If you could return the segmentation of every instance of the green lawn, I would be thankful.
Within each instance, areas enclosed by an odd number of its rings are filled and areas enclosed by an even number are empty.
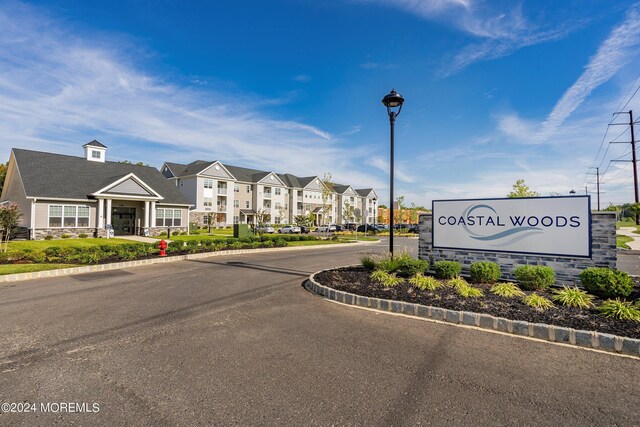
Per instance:
[[[621,235],[616,235],[616,245],[618,248],[629,249],[631,248],[625,244],[627,243],[634,240],[633,238],[627,236]]]
[[[194,229],[189,233],[192,235],[196,235],[207,236],[209,235],[214,236],[218,236],[233,237],[233,228],[228,228],[220,229],[212,228],[211,230],[211,234],[208,233],[208,229],[203,229],[195,230],[195,233],[199,233],[198,234],[194,234]]]
[[[58,247],[89,247],[103,245],[117,245],[129,243],[133,243],[132,241],[123,239],[113,238],[109,239],[103,238],[87,238],[83,239],[65,239],[43,240],[17,241],[11,241],[8,246],[8,250],[22,250],[26,249],[39,250],[43,250],[49,247],[57,246]]]
[[[189,236],[185,235],[173,236],[169,239],[172,241],[180,241],[201,240],[206,239],[215,240],[220,239],[224,240],[233,237],[233,235],[227,235],[215,234],[208,234],[190,235]]]
[[[2,264],[0,267],[0,275],[15,274],[20,273],[35,272],[49,270],[66,268],[73,267],[78,267],[81,265],[69,264]]]

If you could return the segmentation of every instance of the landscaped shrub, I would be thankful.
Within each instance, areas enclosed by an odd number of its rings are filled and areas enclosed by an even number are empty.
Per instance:
[[[593,302],[594,296],[588,294],[584,291],[577,288],[578,287],[571,288],[564,286],[562,290],[555,290],[553,300],[563,305],[572,307],[581,308],[588,308],[593,306]]]
[[[399,277],[394,273],[390,273],[392,274],[387,274],[387,276],[382,282],[385,287],[395,287],[402,283],[403,279]]]
[[[174,230],[171,234],[173,235],[171,236],[177,236],[181,234],[181,231],[177,230],[175,232]]]
[[[477,283],[485,283],[490,284],[494,283],[500,279],[501,273],[500,267],[497,263],[493,262],[486,261],[474,262],[476,263],[471,264],[470,269],[470,278],[472,282]]]
[[[186,251],[190,253],[195,253],[200,251],[199,242],[200,241],[193,239],[195,240],[190,240],[186,242]]]
[[[509,298],[522,297],[526,294],[516,285],[512,283],[500,283],[493,286],[490,290],[490,292],[496,295]]]
[[[553,303],[548,299],[535,293],[523,297],[523,303],[528,306],[536,309],[542,311],[554,307]]]
[[[89,237],[88,236],[88,234],[84,233],[81,233],[77,236],[82,239]]]
[[[446,282],[446,286],[451,287],[458,288],[462,287],[469,286],[465,279],[459,276],[450,279]]]
[[[34,263],[45,263],[47,258],[47,257],[44,251],[36,249],[25,249],[22,251],[24,255],[23,259],[29,262]]]
[[[54,236],[50,234],[49,234],[45,236],[44,239],[45,240],[50,240],[54,239]]]
[[[515,269],[514,274],[521,287],[526,290],[543,290],[549,288],[555,281],[555,272],[551,267],[545,266],[534,266],[526,265],[524,266],[520,266]]]
[[[424,291],[434,291],[442,286],[442,282],[439,281],[431,276],[425,276],[421,273],[417,273],[408,280],[410,284],[417,289]]]
[[[621,301],[620,299],[608,300],[602,303],[598,308],[598,310],[603,317],[610,317],[622,320],[627,320],[640,322],[640,307],[632,305],[632,302]]]
[[[238,250],[243,248],[244,244],[242,242],[238,241],[233,241],[232,243],[228,245],[230,249],[234,250]]]
[[[454,261],[446,261],[436,261],[434,264],[435,277],[442,279],[451,279],[458,276],[461,271],[461,263]]]
[[[389,273],[384,270],[380,269],[376,269],[369,276],[371,280],[381,283],[383,283],[389,275]]]
[[[592,267],[586,269],[580,273],[580,279],[582,284],[587,291],[602,298],[609,298],[626,297],[631,293],[633,286],[631,278],[624,272],[603,268]]]
[[[428,261],[424,260],[414,259],[411,255],[407,253],[403,253],[398,255],[395,259],[397,266],[395,271],[398,276],[403,277],[410,277],[418,273],[425,273],[429,269],[429,265]]]
[[[69,234],[62,234],[60,237],[63,239],[67,239],[71,238],[71,235]]]
[[[360,258],[360,259],[363,266],[366,270],[371,271],[375,270],[377,267],[377,263],[373,257],[369,255],[366,255]]]
[[[456,286],[456,292],[461,296],[465,298],[475,298],[483,296],[483,292],[479,289],[471,286],[469,285],[465,285],[467,286]]]

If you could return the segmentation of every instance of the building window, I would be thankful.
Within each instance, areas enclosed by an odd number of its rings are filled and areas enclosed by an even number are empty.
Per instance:
[[[68,228],[85,227],[89,226],[89,206],[63,205],[49,205],[49,227],[63,227]]]
[[[234,184],[234,192],[240,192],[240,188],[239,184]]]
[[[209,197],[204,197],[203,200],[203,206],[206,207],[212,207],[213,205],[213,198]]]
[[[246,201],[246,209],[249,209],[250,207],[250,201]]]
[[[101,152],[99,151],[92,150],[91,155],[93,159],[100,159],[101,157]]]
[[[279,188],[275,188],[274,191],[275,195],[281,195],[281,189]]]
[[[239,216],[234,216],[233,218],[234,224],[238,224],[239,222]]]
[[[276,224],[280,224],[281,222],[281,221],[280,217],[275,217],[274,222]]]
[[[156,208],[156,226],[159,227],[164,226],[168,227],[173,226],[181,226],[181,209],[174,209]]]
[[[211,179],[204,179],[204,188],[208,188],[211,189],[213,188],[213,180]]]
[[[234,200],[234,208],[239,208],[239,200]]]
[[[248,184],[246,187],[246,193],[250,193],[251,192],[251,188]]]

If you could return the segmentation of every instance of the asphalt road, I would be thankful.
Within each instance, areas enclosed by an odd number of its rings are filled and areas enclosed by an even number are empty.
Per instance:
[[[0,402],[36,403],[36,413],[0,413],[0,425],[241,425],[637,425],[640,414],[640,360],[358,309],[329,302],[304,290],[300,284],[312,272],[327,267],[357,262],[361,247],[343,246],[313,250],[221,257],[19,283],[0,286]],[[60,402],[98,404],[99,413],[60,413]],[[384,244],[366,247],[384,249]]]

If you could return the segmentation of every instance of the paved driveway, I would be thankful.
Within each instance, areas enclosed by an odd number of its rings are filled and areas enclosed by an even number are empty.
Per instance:
[[[362,249],[345,245],[329,249],[222,257],[0,286],[0,402],[32,402],[38,405],[37,413],[0,415],[0,425],[50,425],[54,423],[88,425],[407,425],[424,424],[483,425],[566,425],[605,424],[638,425],[640,364],[639,360],[342,306],[306,292],[300,285],[308,274],[325,267],[356,262]],[[39,404],[61,402],[98,403],[100,412],[78,414],[42,413]]]

